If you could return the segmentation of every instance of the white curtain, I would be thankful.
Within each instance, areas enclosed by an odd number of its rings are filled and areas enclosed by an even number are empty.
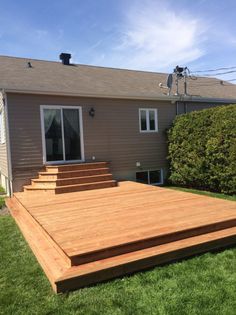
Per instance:
[[[70,128],[68,128],[67,129],[66,132],[68,136],[73,137],[73,136],[75,133],[78,137],[79,135],[79,111],[76,109],[63,109],[64,122],[67,121],[64,124],[64,128],[65,126],[67,123],[67,125],[69,127],[70,125]]]
[[[52,124],[54,119],[56,116],[56,110],[54,109],[44,109],[44,121],[45,135],[46,135],[50,128]]]

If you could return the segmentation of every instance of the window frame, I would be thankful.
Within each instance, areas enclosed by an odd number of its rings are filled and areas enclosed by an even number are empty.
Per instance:
[[[77,162],[80,163],[85,161],[84,144],[84,137],[83,116],[83,110],[82,105],[56,105],[52,104],[54,105],[40,105],[40,110],[41,130],[42,145],[43,159],[43,165],[64,164],[69,162],[73,163]],[[75,109],[79,110],[79,116],[81,144],[81,160],[68,160],[64,159],[64,152],[63,155],[63,160],[55,161],[47,161],[46,152],[45,132],[44,119],[44,109],[60,109],[61,111],[61,119],[62,117],[62,111],[64,108],[67,109]],[[63,128],[62,126],[62,130],[63,132]]]
[[[139,108],[139,129],[140,133],[157,133],[158,131],[158,109],[156,108]],[[146,130],[142,130],[141,121],[141,111],[145,111],[146,115]],[[150,130],[150,115],[149,113],[150,111],[154,111],[154,118],[155,128],[154,130]]]
[[[163,185],[163,170],[162,168],[160,169],[148,169],[136,171],[135,176],[136,175],[137,176],[136,174],[142,172],[147,172],[148,174],[148,183],[146,184],[154,186],[159,185]],[[153,171],[160,171],[160,177],[161,181],[157,183],[152,183],[151,185],[150,180],[150,172]],[[137,181],[137,180],[135,181],[139,183],[141,183]]]

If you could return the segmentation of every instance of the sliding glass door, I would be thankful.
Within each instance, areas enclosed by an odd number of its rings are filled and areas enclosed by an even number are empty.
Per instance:
[[[43,137],[44,157],[44,162],[48,162],[51,163],[56,162],[75,161],[79,161],[83,160],[82,133],[82,129],[81,108],[79,107],[48,106],[42,106],[41,111],[41,117]]]
[[[46,162],[53,161],[61,161],[64,159],[63,156],[62,132],[61,110],[59,109],[45,109],[43,110],[44,126],[44,130],[45,144]]]

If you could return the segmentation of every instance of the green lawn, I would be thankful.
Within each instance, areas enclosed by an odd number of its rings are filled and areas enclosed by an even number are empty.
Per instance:
[[[166,186],[166,188],[174,189],[175,190],[179,190],[181,191],[193,193],[202,195],[206,195],[212,197],[223,199],[234,201],[236,201],[236,195],[228,195],[220,193],[215,193],[207,191],[203,191],[195,189],[186,188],[174,186]]]
[[[203,314],[215,315],[219,314],[226,315],[235,314],[236,306],[236,248],[229,249],[218,253],[210,253],[180,262],[171,264],[144,272],[139,272],[132,276],[89,287],[68,294],[54,295],[44,274],[20,233],[13,220],[10,216],[1,216],[0,221],[0,314],[24,315],[41,314],[81,314],[88,315],[92,314],[111,315],[127,314],[132,315],[152,315],[165,314],[182,315]]]

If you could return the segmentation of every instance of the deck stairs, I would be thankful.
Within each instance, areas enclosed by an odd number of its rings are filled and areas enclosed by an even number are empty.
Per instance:
[[[29,192],[50,192],[55,194],[59,194],[63,193],[80,191],[104,188],[113,187],[117,186],[117,181],[114,180],[110,171],[108,162],[96,162],[94,163],[66,164],[62,165],[49,165],[45,166],[45,170],[38,173],[38,178],[31,180],[31,185],[24,186],[24,191]]]

